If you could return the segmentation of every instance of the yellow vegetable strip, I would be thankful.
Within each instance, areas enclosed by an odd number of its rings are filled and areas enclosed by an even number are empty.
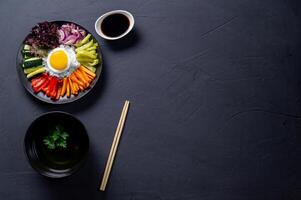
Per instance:
[[[46,71],[46,68],[44,67],[42,68],[40,68],[28,74],[27,73],[27,78],[30,78],[38,74],[42,73]]]
[[[93,40],[90,40],[90,41],[82,46],[77,48],[76,51],[77,52],[83,50],[92,46],[93,44]]]

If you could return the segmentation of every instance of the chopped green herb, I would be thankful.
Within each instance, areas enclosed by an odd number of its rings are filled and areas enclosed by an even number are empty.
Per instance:
[[[45,138],[43,141],[47,148],[53,150],[57,148],[61,148],[66,149],[67,147],[67,139],[69,136],[69,135],[64,129],[61,125],[57,125],[57,126],[49,131],[49,135],[45,137]]]

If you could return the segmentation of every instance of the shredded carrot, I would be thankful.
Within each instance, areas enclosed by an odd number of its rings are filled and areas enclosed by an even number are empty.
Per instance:
[[[86,86],[89,86],[90,81],[91,83],[90,79],[87,74],[83,71],[79,69],[78,68],[78,73],[82,74],[85,79],[87,82]]]
[[[94,77],[89,74],[87,74],[90,79],[92,80],[96,77]]]
[[[85,67],[84,66],[80,66],[79,69],[80,69],[89,75],[93,77],[94,77],[97,75]]]
[[[80,91],[84,91],[84,86],[83,88],[80,84],[79,87]]]
[[[79,80],[85,84],[85,86],[84,87],[89,85],[88,81],[89,80],[85,78],[85,77],[80,70],[76,70],[74,73],[75,75],[78,79]]]
[[[71,93],[70,89],[71,91],[70,86],[68,80],[68,78],[66,78],[66,94],[68,98],[69,98],[71,94],[69,93]]]
[[[74,88],[74,93],[77,94],[78,94],[78,92],[79,88],[77,83],[75,82],[72,83]]]
[[[60,95],[63,97],[65,95],[66,91],[66,85],[67,79],[65,78],[64,77],[63,82],[62,89]]]
[[[79,85],[83,86],[84,88],[85,84],[80,81],[76,76],[74,72],[70,77],[72,81],[78,84]]]
[[[71,80],[69,76],[68,79],[68,80],[70,88],[72,94],[75,94],[75,89],[74,88]]]

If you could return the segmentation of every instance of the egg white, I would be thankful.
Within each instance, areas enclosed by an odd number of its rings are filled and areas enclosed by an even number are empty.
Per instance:
[[[43,65],[45,66],[46,70],[49,74],[49,75],[59,77],[57,78],[62,78],[70,76],[80,65],[76,58],[76,55],[74,47],[69,46],[65,45],[60,45],[60,47],[54,49],[49,52],[47,57],[43,59]],[[53,52],[57,51],[59,50],[63,50],[66,54],[68,58],[68,64],[65,70],[57,70],[52,67],[51,66],[50,61],[50,57]]]

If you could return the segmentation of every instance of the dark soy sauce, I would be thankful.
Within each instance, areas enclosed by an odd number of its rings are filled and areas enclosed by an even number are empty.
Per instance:
[[[121,35],[126,32],[129,27],[130,23],[130,22],[127,16],[124,16],[126,15],[116,13],[108,16],[104,18],[103,22],[101,24],[101,29],[104,34],[109,37],[116,37]]]

